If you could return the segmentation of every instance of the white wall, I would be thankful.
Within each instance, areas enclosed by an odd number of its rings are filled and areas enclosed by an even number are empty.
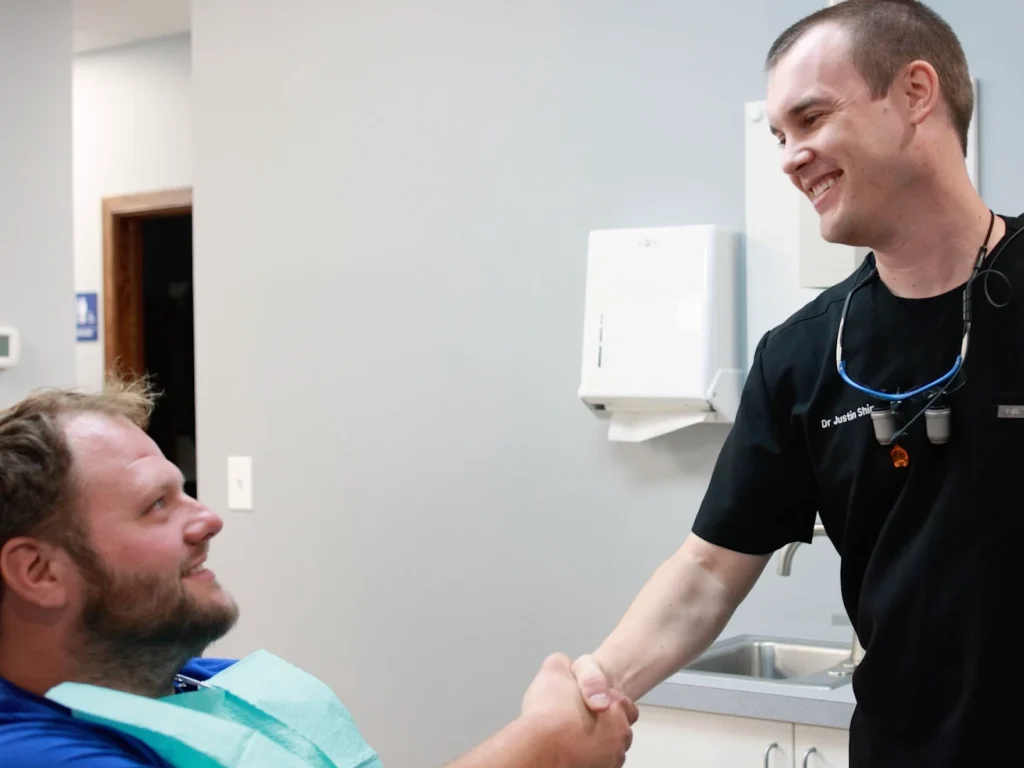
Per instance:
[[[69,0],[43,2],[0,2],[0,104],[4,113],[0,123],[0,325],[18,326],[22,339],[22,360],[16,368],[0,373],[0,407],[6,407],[37,387],[74,385],[75,308],[72,273],[71,198],[71,50],[72,16]]]
[[[195,259],[199,475],[206,503],[226,508],[226,456],[254,456],[254,512],[226,513],[227,526],[213,547],[211,564],[243,604],[242,622],[216,651],[238,655],[263,646],[311,670],[335,688],[389,766],[436,767],[507,721],[544,653],[588,651],[606,635],[652,570],[687,534],[724,436],[723,428],[700,427],[640,446],[609,445],[604,428],[577,400],[586,238],[591,228],[700,223],[743,229],[743,103],[764,97],[763,57],[775,34],[823,2],[748,0],[726,11],[713,4],[524,0],[518,3],[394,0],[357,4],[323,0],[206,0],[193,6],[196,159]],[[1019,166],[1021,4],[992,0],[972,5],[943,0],[936,5],[956,23],[982,86],[982,192],[1003,213],[1021,210],[1013,169]],[[849,628],[830,626],[840,606],[836,554],[822,540],[802,550],[790,579],[768,571],[726,629],[848,640]]]
[[[210,564],[243,605],[240,625],[214,652],[239,655],[263,646],[307,668],[335,687],[388,765],[423,768],[440,765],[514,716],[525,687],[546,653],[589,651],[605,636],[656,566],[681,544],[692,522],[726,430],[702,426],[644,445],[609,445],[605,426],[578,401],[587,233],[592,228],[693,223],[743,229],[744,102],[764,95],[763,57],[776,32],[815,6],[812,2],[752,3],[740,14],[685,3],[524,0],[514,3],[400,0],[355,4],[323,0],[210,0],[193,6],[196,203],[194,222],[199,482],[205,503],[225,510],[227,456],[253,456],[255,510],[226,514],[226,529],[212,547]],[[831,626],[831,613],[842,610],[834,550],[818,543],[801,552],[788,580],[768,571],[728,630],[849,638],[849,629]]]
[[[97,390],[103,381],[103,254],[101,206],[102,198],[191,185],[193,179],[190,36],[179,35],[75,56],[73,70],[74,156],[74,246],[76,291],[95,291],[99,294],[100,334],[97,342],[77,342],[77,380],[80,387]]]

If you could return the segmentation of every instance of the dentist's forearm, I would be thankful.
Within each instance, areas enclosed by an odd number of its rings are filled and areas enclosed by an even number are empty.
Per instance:
[[[768,556],[754,556],[731,552],[709,544],[691,535],[679,550],[658,568],[639,593],[619,623],[593,655],[613,684],[632,700],[638,699],[699,656],[720,635],[739,604],[747,595],[768,561]]]

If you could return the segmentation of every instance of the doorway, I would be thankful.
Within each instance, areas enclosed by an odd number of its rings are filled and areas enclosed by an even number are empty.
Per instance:
[[[185,491],[194,497],[198,494],[196,471],[195,376],[192,250],[192,189],[188,188],[103,199],[104,263],[104,303],[105,369],[136,375],[148,375],[160,394],[147,432],[168,459],[180,468],[186,480]]]

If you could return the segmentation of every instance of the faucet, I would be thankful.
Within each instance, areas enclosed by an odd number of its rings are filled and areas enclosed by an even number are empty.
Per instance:
[[[794,542],[784,546],[777,570],[778,575],[788,577],[791,573],[792,561],[796,551],[802,542]],[[848,665],[854,667],[862,661],[864,654],[864,649],[854,628],[851,644],[851,655]],[[813,526],[812,538],[827,535],[824,526],[819,523]]]

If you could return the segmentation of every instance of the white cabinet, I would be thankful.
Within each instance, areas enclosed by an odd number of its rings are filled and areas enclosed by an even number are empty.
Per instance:
[[[794,729],[794,754],[797,768],[849,768],[849,732],[843,729],[819,727],[795,724]]]
[[[626,757],[626,768],[764,768],[794,768],[793,739],[794,727],[792,723],[727,716],[644,705],[640,707],[640,718],[634,726],[633,745]]]
[[[849,768],[849,735],[846,729],[810,726],[783,721],[772,721],[642,705],[639,719],[634,726],[633,744],[625,759],[627,768]]]

